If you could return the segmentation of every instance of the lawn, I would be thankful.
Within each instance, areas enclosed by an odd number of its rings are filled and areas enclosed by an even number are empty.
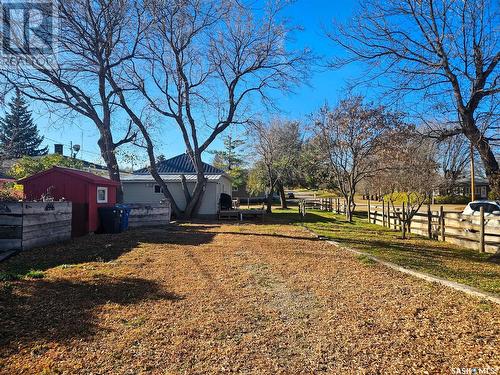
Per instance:
[[[200,223],[129,231],[118,235],[94,235],[22,253],[0,264],[0,270],[8,280],[0,281],[0,374],[184,374],[231,373],[262,374],[361,373],[451,373],[454,367],[491,367],[499,365],[500,307],[451,289],[402,274],[319,240],[299,226],[286,224],[291,217],[282,213],[263,223]],[[327,232],[332,221],[323,223]]]
[[[374,255],[381,259],[392,262],[404,267],[424,272],[450,280],[469,285],[493,293],[500,294],[500,264],[493,262],[491,254],[482,254],[475,250],[466,249],[444,242],[433,241],[413,234],[410,240],[402,240],[400,232],[388,229],[378,225],[367,223],[366,213],[356,214],[352,223],[346,222],[344,216],[322,211],[309,211],[302,224],[295,210],[282,210],[276,209],[274,213],[275,220],[295,223],[304,226],[319,235],[336,241],[348,247]]]

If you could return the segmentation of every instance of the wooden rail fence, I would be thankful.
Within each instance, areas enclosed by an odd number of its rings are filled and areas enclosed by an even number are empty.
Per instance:
[[[478,215],[466,216],[457,211],[445,210],[442,205],[438,210],[433,210],[426,206],[416,213],[411,222],[410,233],[427,237],[431,239],[452,243],[470,249],[476,249],[481,252],[495,253],[500,251],[500,217],[486,216],[483,211]],[[368,201],[368,204],[356,204],[356,210],[366,210],[370,223],[376,224],[396,230],[402,230],[401,217],[402,207],[393,207],[388,203],[377,202],[373,203]],[[320,198],[305,200],[303,204],[307,209],[314,209],[339,213],[345,213],[346,204],[343,198]]]

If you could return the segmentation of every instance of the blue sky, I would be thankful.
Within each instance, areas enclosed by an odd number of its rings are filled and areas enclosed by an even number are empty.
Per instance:
[[[331,27],[331,21],[335,19],[343,21],[349,18],[355,6],[355,1],[346,0],[342,1],[322,0],[299,0],[287,9],[286,14],[294,23],[302,26],[304,30],[295,36],[295,46],[309,46],[317,56],[329,57],[342,52],[336,47],[324,36],[323,27]],[[353,65],[340,70],[322,69],[315,67],[309,83],[295,88],[294,93],[282,94],[275,94],[276,103],[280,111],[279,115],[291,119],[306,121],[306,117],[327,101],[334,104],[345,86],[348,79],[359,75],[359,71]],[[71,119],[49,118],[44,107],[31,104],[41,134],[45,136],[45,143],[53,150],[53,143],[74,144],[82,144],[81,158],[98,163],[100,158],[99,149],[97,145],[98,133],[94,126],[85,118],[76,117]],[[176,155],[185,151],[185,147],[179,132],[176,128],[171,127],[167,136],[162,136],[162,143],[157,145],[156,154],[163,154],[168,157]],[[221,139],[213,143],[211,149],[217,149],[221,147]],[[204,159],[210,161],[211,155],[205,155]],[[143,153],[139,149],[136,153]],[[233,134],[238,132],[233,130]]]

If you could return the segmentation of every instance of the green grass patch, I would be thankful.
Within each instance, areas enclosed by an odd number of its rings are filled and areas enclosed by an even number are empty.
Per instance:
[[[362,264],[368,265],[372,265],[376,264],[376,260],[375,262],[373,259],[366,255],[358,255],[357,258]]]
[[[5,282],[19,280],[20,278],[21,277],[17,274],[12,272],[8,272],[0,271],[0,281],[4,281]]]
[[[26,278],[37,279],[41,279],[45,277],[45,275],[43,271],[37,270],[30,270],[25,276]]]
[[[490,292],[500,294],[500,265],[491,260],[492,254],[484,254],[447,243],[430,240],[413,234],[411,239],[403,240],[399,231],[395,231],[375,224],[368,223],[365,213],[356,213],[352,222],[346,222],[343,216],[328,212],[310,210],[302,221],[296,210],[290,211],[275,209],[272,220],[277,223],[293,223],[297,225],[302,225],[318,235],[331,239],[353,249],[376,256],[377,258],[397,264],[401,266],[472,286]]]

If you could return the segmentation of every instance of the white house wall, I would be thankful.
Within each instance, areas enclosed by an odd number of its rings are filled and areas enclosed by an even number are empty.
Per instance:
[[[124,203],[159,203],[165,196],[161,193],[154,193],[155,182],[151,182],[123,181]],[[206,188],[199,211],[199,215],[217,215],[219,199],[222,192],[231,195],[232,191],[231,181],[223,175],[218,181],[208,182]],[[167,182],[168,188],[180,210],[185,210],[186,203],[181,182]],[[195,183],[187,183],[190,193],[194,190]]]

